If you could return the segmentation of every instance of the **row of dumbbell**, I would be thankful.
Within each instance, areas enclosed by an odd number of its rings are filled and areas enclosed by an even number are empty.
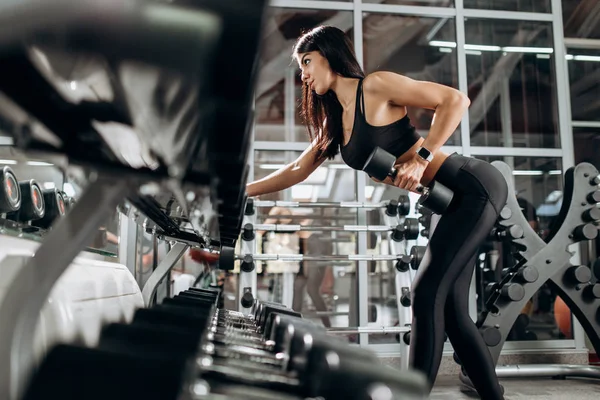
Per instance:
[[[10,167],[4,166],[0,175],[0,213],[6,214],[6,219],[14,222],[26,224],[31,223],[32,226],[44,229],[48,229],[58,217],[64,215],[74,202],[65,193],[55,189],[42,189],[38,183],[33,179],[25,181],[18,181],[16,176]]]
[[[51,351],[30,386],[27,400],[55,397],[65,399],[135,398],[154,399],[204,398],[242,399],[296,399],[319,396],[325,399],[372,399],[373,390],[386,390],[400,398],[425,398],[425,384],[421,377],[403,374],[381,366],[372,353],[328,336],[323,329],[301,318],[298,313],[280,305],[258,302],[251,316],[216,308],[218,293],[191,289],[152,308],[138,310],[131,324],[110,324],[103,329],[98,346],[93,349],[61,344]]]

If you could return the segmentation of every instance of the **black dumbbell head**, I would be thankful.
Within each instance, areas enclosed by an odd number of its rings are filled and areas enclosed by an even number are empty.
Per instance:
[[[235,248],[228,246],[222,246],[221,248],[219,260],[219,269],[228,271],[232,271],[234,269],[235,259]]]
[[[7,213],[16,211],[20,209],[22,199],[20,187],[14,173],[10,167],[4,166],[0,175],[0,213]]]
[[[27,222],[37,220],[44,217],[45,211],[45,206],[44,199],[41,188],[34,179],[27,181],[20,181],[19,186],[22,198],[20,209],[7,215],[8,219],[21,222]]]
[[[397,200],[398,206],[398,214],[402,216],[407,216],[410,212],[410,207],[411,205],[409,196],[405,195],[400,195]]]
[[[396,161],[396,157],[388,152],[378,147],[376,147],[371,154],[365,163],[363,169],[364,172],[378,180],[382,181],[392,174],[394,170],[393,168]]]

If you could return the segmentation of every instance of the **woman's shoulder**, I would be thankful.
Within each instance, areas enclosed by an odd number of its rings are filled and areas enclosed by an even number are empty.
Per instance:
[[[388,92],[391,88],[390,86],[391,82],[395,83],[398,79],[403,77],[402,75],[392,71],[379,70],[370,73],[363,78],[363,90],[372,94],[383,93]]]

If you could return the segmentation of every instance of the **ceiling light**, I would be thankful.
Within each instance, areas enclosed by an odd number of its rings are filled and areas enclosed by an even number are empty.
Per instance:
[[[553,53],[553,49],[551,48],[537,47],[524,47],[512,46],[508,46],[506,47],[502,47],[502,50],[506,52],[530,53],[544,53],[549,54]]]
[[[54,165],[52,163],[37,161],[27,161],[27,165],[34,166],[50,166]]]
[[[499,46],[481,45],[465,44],[465,49],[467,50],[486,51],[500,51],[501,47]]]
[[[600,56],[579,55],[578,55],[574,55],[573,60],[578,61],[589,61],[600,62]]]

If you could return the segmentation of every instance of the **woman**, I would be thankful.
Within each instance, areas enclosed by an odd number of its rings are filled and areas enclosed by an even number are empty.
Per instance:
[[[298,272],[294,280],[294,291],[292,309],[301,312],[304,304],[304,291],[306,291],[312,301],[314,307],[317,312],[327,312],[327,307],[324,299],[321,293],[321,286],[328,268],[328,264],[321,261],[302,261]],[[333,254],[333,248],[331,240],[315,234],[309,231],[300,231],[298,234],[300,241],[300,254],[311,256],[324,255],[329,255]],[[330,317],[323,315],[320,317],[323,324],[326,328],[330,328],[331,324]]]
[[[351,43],[342,30],[322,25],[299,37],[294,49],[294,57],[302,72],[303,89],[302,110],[312,143],[295,161],[266,177],[247,185],[247,194],[253,196],[283,190],[306,179],[324,161],[340,152],[345,163],[360,171],[373,149],[378,146],[397,157],[396,168],[400,171],[394,180],[387,178],[384,183],[415,192],[418,184],[426,185],[434,179],[455,192],[453,202],[441,218],[429,241],[428,248],[412,288],[413,317],[410,350],[410,365],[426,375],[432,388],[442,357],[445,330],[473,386],[484,400],[503,399],[503,390],[498,382],[492,358],[477,328],[468,315],[468,293],[478,248],[490,232],[507,197],[507,186],[501,174],[488,163],[456,154],[449,155],[439,150],[456,129],[470,103],[466,96],[453,88],[430,82],[416,81],[391,72],[378,71],[365,77],[355,57]],[[417,134],[407,115],[407,106],[431,109],[436,112],[429,132],[425,140]],[[463,383],[471,385],[468,378],[462,377]]]

